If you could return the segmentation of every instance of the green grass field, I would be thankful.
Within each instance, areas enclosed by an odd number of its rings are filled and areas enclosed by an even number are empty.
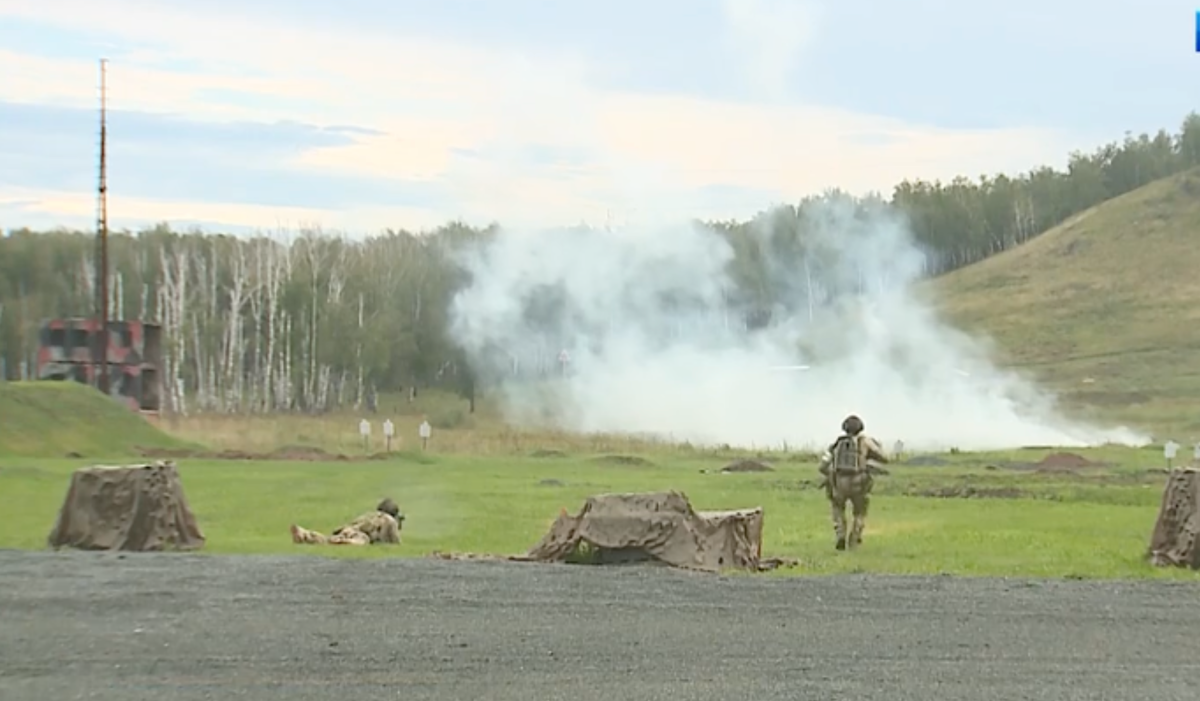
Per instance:
[[[74,382],[0,382],[0,456],[62,456],[72,453],[83,456],[132,454],[134,446],[183,449],[197,446],[193,442],[173,437],[158,430],[137,414],[124,408],[90,387]]]
[[[776,461],[774,473],[709,474],[726,459],[646,455],[642,465],[609,456],[493,457],[399,455],[387,460],[336,463],[198,460],[180,462],[186,493],[208,539],[205,553],[299,553],[345,557],[425,556],[434,551],[517,554],[534,544],[562,508],[577,511],[587,495],[614,491],[683,490],[699,510],[762,506],[765,510],[764,555],[797,558],[802,564],[786,574],[819,574],[848,572],[1067,577],[1200,578],[1200,573],[1152,568],[1142,558],[1157,512],[1164,476],[1149,471],[1162,461],[1155,451],[1112,450],[1083,452],[1119,465],[1077,473],[1047,475],[985,466],[998,459],[1039,460],[1047,451],[991,456],[965,455],[942,456],[952,464],[929,467],[894,467],[890,476],[879,478],[862,550],[836,553],[826,503],[813,485],[815,467],[811,461]],[[0,548],[43,549],[72,472],[86,460],[0,458]],[[288,526],[292,523],[327,532],[389,495],[397,499],[407,516],[402,546],[343,547],[297,546],[290,542]],[[919,497],[920,492],[967,489],[1008,491],[1007,498]]]

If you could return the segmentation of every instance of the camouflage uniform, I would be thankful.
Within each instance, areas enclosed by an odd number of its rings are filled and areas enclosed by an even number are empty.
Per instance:
[[[376,510],[362,514],[349,523],[338,528],[328,537],[318,532],[309,530],[294,524],[291,527],[293,542],[299,544],[364,545],[381,543],[396,544],[401,543],[400,532],[405,517],[390,498],[380,503]]]
[[[825,480],[826,495],[831,504],[832,517],[836,538],[836,548],[840,550],[861,544],[863,531],[874,481],[872,472],[884,472],[870,464],[872,462],[885,463],[889,462],[880,443],[873,438],[864,434],[862,421],[857,416],[850,416],[842,424],[844,435],[827,448],[821,457],[818,468]],[[851,453],[848,461],[835,468],[835,448],[843,439],[849,439]],[[848,501],[852,506],[853,523],[848,539],[846,531],[845,506]]]

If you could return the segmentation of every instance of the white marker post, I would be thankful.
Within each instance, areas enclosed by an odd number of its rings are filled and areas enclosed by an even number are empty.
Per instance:
[[[1194,462],[1200,463],[1200,443],[1194,444],[1193,454]]]
[[[428,441],[431,436],[431,427],[428,421],[423,419],[422,423],[419,426],[419,437],[421,438],[422,446],[422,450],[426,450]]]
[[[369,450],[369,442],[371,430],[370,422],[364,418],[359,422],[359,431],[363,441],[364,451]]]
[[[1167,466],[1168,470],[1172,469],[1172,464],[1173,460],[1176,456],[1179,444],[1172,440],[1168,440],[1164,446],[1164,456],[1167,462]]]
[[[386,419],[383,425],[383,432],[385,439],[385,450],[390,453],[392,440],[394,433],[394,424],[390,419]]]

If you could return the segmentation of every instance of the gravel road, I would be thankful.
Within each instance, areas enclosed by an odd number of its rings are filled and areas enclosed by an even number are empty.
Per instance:
[[[642,567],[597,567],[425,560],[353,561],[308,557],[243,557],[0,551],[0,697],[3,701],[252,699],[256,701],[359,698],[595,700],[952,699],[1089,699],[1195,699],[1200,669],[1200,586],[1188,584],[849,576],[834,578],[721,577]]]

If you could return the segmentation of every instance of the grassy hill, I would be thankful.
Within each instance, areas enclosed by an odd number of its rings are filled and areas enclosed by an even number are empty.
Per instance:
[[[1122,421],[1185,443],[1200,440],[1200,285],[1200,175],[1200,168],[1155,182],[1086,211],[1028,243],[929,282],[947,319],[967,331],[984,333],[996,342],[1002,363],[1022,369],[1059,394],[1064,403],[1084,414]]]
[[[160,431],[138,414],[110,399],[94,388],[75,382],[0,382],[0,456],[62,457],[72,453],[88,458],[111,458],[134,455],[134,446],[169,448],[193,447]]]

